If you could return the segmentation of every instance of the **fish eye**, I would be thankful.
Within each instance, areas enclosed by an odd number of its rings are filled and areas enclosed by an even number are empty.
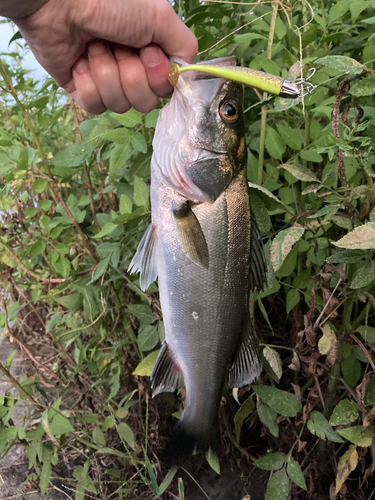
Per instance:
[[[239,108],[236,102],[232,101],[224,101],[220,106],[219,110],[221,118],[226,122],[229,123],[233,123],[238,119],[239,115]]]

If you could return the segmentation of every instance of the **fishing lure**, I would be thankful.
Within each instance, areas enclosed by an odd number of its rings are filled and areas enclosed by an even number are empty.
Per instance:
[[[299,79],[295,82],[291,82],[281,77],[257,70],[239,66],[233,66],[229,67],[224,65],[196,64],[181,66],[175,62],[170,62],[168,72],[169,81],[172,86],[176,86],[180,74],[187,71],[197,71],[243,84],[271,94],[277,96],[285,98],[294,98],[302,97],[300,88],[305,85],[309,88],[304,95],[314,93],[315,87],[309,80],[315,72],[315,68],[312,69],[312,73],[306,78]]]

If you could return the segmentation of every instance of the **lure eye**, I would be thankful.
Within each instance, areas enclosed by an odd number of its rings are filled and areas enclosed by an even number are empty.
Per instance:
[[[228,123],[234,123],[239,117],[239,109],[237,104],[233,101],[226,101],[221,104],[219,109],[220,115],[223,120]]]

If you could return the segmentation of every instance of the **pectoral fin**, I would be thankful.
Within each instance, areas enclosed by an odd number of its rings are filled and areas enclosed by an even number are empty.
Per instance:
[[[258,338],[252,326],[248,313],[244,325],[243,340],[238,350],[233,364],[229,372],[229,377],[228,384],[230,388],[238,387],[237,388],[253,383],[260,375],[262,368]]]
[[[156,361],[151,375],[152,385],[152,395],[153,397],[162,392],[171,392],[184,387],[184,381],[182,372],[174,360],[167,343],[164,341]]]
[[[207,268],[209,267],[209,255],[206,240],[199,222],[196,216],[192,210],[188,201],[186,201],[173,210],[174,217],[176,224],[178,234],[183,248],[185,252],[193,262],[202,267]]]
[[[153,281],[155,281],[157,277],[156,250],[157,244],[157,237],[156,232],[150,224],[139,244],[136,252],[130,264],[128,271],[130,273],[140,272],[140,288],[145,291]]]
[[[263,244],[259,232],[255,219],[253,215],[251,215],[251,228],[250,251],[250,290],[253,291],[256,289],[259,291],[263,290],[263,287],[266,282],[267,266],[263,250]]]

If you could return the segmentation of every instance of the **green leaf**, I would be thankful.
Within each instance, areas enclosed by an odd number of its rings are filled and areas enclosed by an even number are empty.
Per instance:
[[[310,418],[307,423],[308,428],[312,434],[317,436],[322,439],[327,439],[333,442],[341,443],[344,441],[340,437],[332,428],[323,414],[317,411],[313,411],[310,415]]]
[[[131,428],[125,423],[124,422],[120,422],[117,426],[117,431],[120,437],[122,437],[129,446],[134,450],[135,448],[135,439],[134,434]]]
[[[104,260],[100,261],[95,270],[95,272],[94,272],[90,283],[93,283],[99,279],[106,271],[110,261],[111,255],[108,255]]]
[[[265,403],[275,411],[283,416],[292,417],[296,416],[298,412],[302,411],[302,406],[300,401],[292,394],[278,389],[270,386],[253,386],[254,391],[264,403]]]
[[[143,328],[139,334],[137,340],[139,349],[142,351],[147,351],[153,349],[157,344],[159,342],[158,325],[148,325]]]
[[[149,306],[148,305],[140,304],[130,304],[127,308],[130,313],[137,318],[140,322],[140,328],[142,328],[147,325],[154,322],[157,318],[151,311]]]
[[[285,500],[289,494],[290,484],[289,479],[286,473],[285,468],[282,469],[273,473],[268,482],[267,487],[267,500]]]
[[[342,374],[343,372],[343,377],[345,381],[352,390],[359,380],[361,376],[361,371],[362,371],[360,362],[357,360],[353,354],[349,355],[343,362],[341,366]]]
[[[131,131],[123,127],[119,127],[119,128],[114,129],[107,132],[102,135],[102,139],[103,139],[119,144],[130,144],[131,139],[132,135]]]
[[[20,154],[17,160],[17,163],[19,170],[27,170],[29,162],[28,161],[28,156],[26,148],[22,147],[20,151]],[[0,143],[1,141],[1,132],[0,134]]]
[[[271,260],[272,266],[275,272],[280,269],[283,262],[292,249],[293,245],[301,238],[305,230],[300,224],[296,223],[291,227],[279,232],[272,242],[271,249]]]
[[[284,164],[281,164],[279,168],[283,168],[285,170],[289,172],[297,179],[302,181],[311,182],[320,182],[319,180],[311,170],[306,167],[302,165]]]
[[[301,488],[305,490],[307,489],[305,479],[302,472],[301,468],[297,461],[290,457],[287,466],[287,473],[290,479]]]
[[[54,298],[55,302],[56,302],[64,307],[69,310],[75,312],[82,308],[83,302],[83,298],[81,293],[77,292],[59,298],[55,297]]]
[[[261,469],[266,470],[273,471],[281,469],[287,461],[287,456],[283,453],[279,452],[277,453],[270,453],[253,462],[253,465]]]
[[[307,161],[319,163],[323,161],[323,157],[318,153],[312,150],[306,150],[308,151],[303,151],[300,153],[300,157],[305,160]],[[316,181],[318,180],[314,175]]]
[[[209,450],[206,452],[205,457],[208,463],[213,470],[219,475],[220,475],[220,465],[219,460],[217,455],[210,447]]]
[[[120,125],[119,121],[115,119],[109,115],[104,115],[106,116],[101,117],[93,129],[90,133],[85,142],[90,143],[94,145],[98,145],[102,143],[103,136],[105,133],[114,129]]]
[[[375,78],[366,78],[362,80],[353,84],[350,89],[349,91],[353,96],[358,97],[369,96],[375,94]]]
[[[282,373],[282,364],[280,356],[278,352],[274,349],[273,349],[266,345],[263,350],[263,355],[264,357],[267,361],[275,375],[278,381],[281,379]]]
[[[55,269],[62,277],[63,278],[68,278],[70,274],[71,266],[70,261],[64,257],[60,257],[58,261],[54,264]]]
[[[375,328],[371,327],[367,325],[360,325],[355,331],[359,333],[363,339],[367,342],[375,344]]]
[[[111,233],[116,229],[117,229],[118,225],[115,224],[110,222],[107,222],[103,227],[100,232],[92,237],[92,238],[97,239],[106,236]]]
[[[123,114],[111,113],[109,114],[124,126],[130,128],[132,128],[137,125],[142,123],[142,114],[132,108],[131,110]]]
[[[149,194],[149,188],[145,182],[141,179],[135,175],[134,180],[134,203],[138,206],[144,206],[148,204]]]
[[[273,129],[269,127],[267,127],[265,142],[265,146],[268,152],[273,158],[277,159],[282,160],[282,156],[286,150],[286,145],[283,138]]]
[[[235,430],[236,438],[239,443],[240,440],[240,436],[241,430],[243,423],[247,418],[253,411],[255,407],[255,404],[252,397],[250,395],[240,407],[237,412],[234,418]]]
[[[368,222],[356,228],[338,241],[336,242],[331,242],[335,245],[342,248],[353,249],[360,249],[364,250],[369,249],[375,249],[375,222]]]
[[[315,61],[315,64],[320,64],[327,67],[338,70],[344,75],[348,74],[352,75],[359,74],[366,68],[357,61],[349,57],[339,55],[341,56],[327,56],[320,58]]]
[[[47,461],[43,463],[43,465],[42,470],[40,476],[39,486],[40,486],[41,495],[45,494],[49,485],[49,483],[51,476],[51,461]]]
[[[330,425],[336,426],[337,425],[346,425],[351,423],[355,421],[358,417],[358,407],[357,403],[353,401],[349,401],[348,399],[344,399],[339,402],[334,409],[329,421]]]
[[[295,289],[292,289],[288,291],[286,301],[286,309],[287,315],[300,301],[300,295],[299,291]]]
[[[56,413],[52,421],[49,425],[49,427],[50,431],[53,436],[60,435],[67,433],[74,432],[74,429],[67,418],[61,414],[60,413]]]
[[[277,124],[277,128],[286,145],[295,150],[301,150],[302,144],[302,138],[299,132],[299,130],[290,128],[282,125]]]
[[[105,419],[105,420],[102,427],[102,431],[105,432],[109,429],[114,427],[116,422],[115,423],[115,418],[111,415]]]
[[[120,214],[130,214],[132,211],[132,201],[127,195],[123,194],[121,194],[120,199],[120,204],[119,208],[120,210]]]
[[[261,198],[255,190],[250,199],[251,210],[254,215],[258,228],[261,233],[268,233],[272,227],[271,220],[266,207]]]
[[[28,207],[24,212],[25,217],[33,217],[37,214],[38,210],[39,209],[32,207]]]
[[[339,251],[336,253],[330,256],[326,259],[327,262],[334,263],[357,263],[365,256],[365,252],[361,250],[342,250],[344,251]]]
[[[46,247],[44,241],[40,240],[29,246],[28,247],[28,252],[30,257],[34,257],[43,253]]]
[[[56,154],[50,161],[52,165],[60,167],[67,167],[72,168],[80,166],[84,161],[88,160],[92,153],[95,148],[95,145],[80,142],[75,144],[67,146],[64,150]]]
[[[171,468],[166,475],[162,483],[159,485],[158,490],[158,494],[161,495],[163,494],[168,487],[172,481],[178,469],[178,467],[176,466],[172,468]]]
[[[93,440],[95,443],[101,446],[105,446],[105,439],[104,435],[102,431],[99,427],[95,427],[92,434]]]
[[[318,343],[318,348],[320,353],[324,355],[328,354],[330,350],[334,347],[337,341],[337,338],[335,333],[330,327],[327,323],[322,327],[323,334]]]
[[[372,440],[373,438],[371,428],[369,427],[362,433],[362,426],[353,426],[348,428],[337,430],[338,434],[339,434],[347,440],[358,446],[367,447],[371,446]]]
[[[352,24],[356,24],[355,23],[359,15],[366,9],[371,6],[371,1],[365,0],[359,0],[350,3],[350,9],[352,20]]]
[[[133,136],[131,142],[132,145],[135,150],[144,153],[148,152],[147,151],[147,145],[145,140],[143,136],[140,132],[136,132]]]
[[[132,147],[127,143],[122,144],[118,144],[113,148],[112,153],[110,158],[109,169],[109,179],[112,181],[121,168],[125,166],[126,163],[132,154]]]
[[[159,109],[156,109],[150,112],[151,113],[146,114],[145,119],[145,127],[148,128],[155,128],[156,126],[157,121],[159,113]]]
[[[158,355],[160,350],[156,350],[147,355],[136,368],[133,372],[133,375],[144,376],[150,377]]]
[[[353,289],[357,289],[368,286],[369,285],[373,283],[375,279],[375,267],[368,267],[370,268],[363,269],[357,273],[355,275],[349,286]]]
[[[53,201],[51,200],[40,200],[38,204],[41,210],[46,211],[48,211],[51,207],[53,203]]]
[[[47,180],[43,179],[38,179],[40,180],[35,181],[32,185],[34,192],[38,193],[42,193],[46,189],[48,182]]]

